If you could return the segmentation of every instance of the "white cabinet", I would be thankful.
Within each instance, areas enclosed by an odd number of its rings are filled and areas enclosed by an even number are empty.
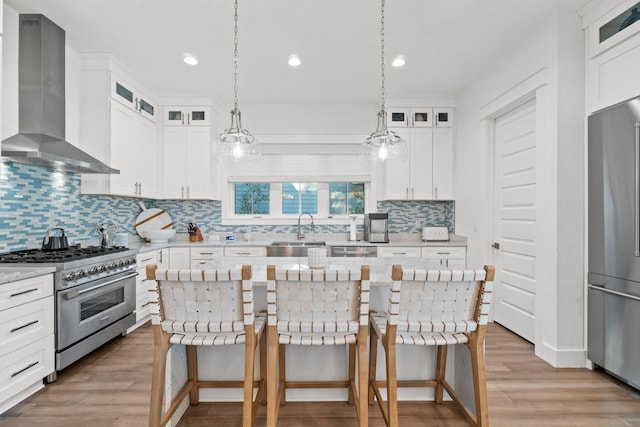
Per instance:
[[[4,284],[0,286],[0,414],[44,386],[43,379],[55,371],[54,317],[53,274],[48,274]]]
[[[212,110],[207,106],[166,106],[164,109],[164,126],[209,126],[211,123],[210,115]]]
[[[84,150],[112,167],[120,170],[120,174],[82,174],[81,193],[86,194],[104,194],[148,198],[157,198],[159,194],[159,171],[160,157],[158,128],[152,115],[156,111],[155,107],[144,98],[137,97],[135,92],[123,84],[108,70],[87,69],[82,71],[81,110],[80,141]]]
[[[228,246],[224,248],[225,257],[230,257],[232,256],[237,257],[266,257],[266,247],[262,246],[256,246],[252,247],[244,246],[240,246],[230,247]]]
[[[461,269],[466,268],[466,247],[453,247],[444,246],[440,247],[422,247],[422,258],[425,258],[433,262],[434,268]]]
[[[454,132],[451,121],[445,121],[453,115],[451,108],[438,109],[434,108],[433,113],[424,109],[412,112],[410,123],[415,123],[415,117],[422,114],[426,121],[418,123],[427,123],[426,117],[437,117],[441,125],[432,127],[421,126],[399,126],[393,130],[407,141],[409,155],[406,161],[389,162],[385,165],[381,199],[386,200],[454,200],[454,165],[455,155]],[[398,119],[407,116],[397,111]]]
[[[203,247],[201,248],[191,248],[190,253],[190,267],[193,269],[216,268],[213,265],[215,260],[224,256],[224,248],[220,247]]]
[[[453,118],[453,108],[449,107],[422,107],[418,108],[414,107],[402,107],[398,108],[387,108],[387,126],[393,128],[416,127],[453,127],[454,123]]]
[[[377,257],[421,257],[421,248],[414,246],[409,247],[393,246],[383,246],[385,247],[377,246]]]
[[[383,185],[384,193],[382,199],[393,200],[424,200],[433,198],[433,171],[432,167],[433,133],[431,129],[413,128],[415,129],[397,129],[396,133],[407,141],[409,157],[404,161],[390,161],[385,164],[385,179]]]
[[[170,269],[190,269],[190,251],[188,247],[181,247],[175,248],[171,247],[173,248],[169,248],[169,261]]]
[[[166,269],[170,268],[170,252],[169,248],[165,248],[157,251],[157,264],[158,268],[161,268]]]
[[[111,79],[110,88],[111,98],[126,106],[137,113],[141,116],[155,123],[157,120],[157,105],[148,97],[139,92],[134,86],[111,72]]]
[[[151,286],[155,286],[155,281],[147,280],[146,273],[146,267],[149,265],[157,264],[158,260],[158,256],[156,251],[151,251],[138,254],[136,260],[137,264],[136,289],[136,323],[130,330],[135,329],[149,320],[151,311],[150,310],[150,304],[149,293]]]
[[[163,132],[162,192],[163,199],[213,199],[212,166],[212,144],[209,126],[188,126],[165,126]]]

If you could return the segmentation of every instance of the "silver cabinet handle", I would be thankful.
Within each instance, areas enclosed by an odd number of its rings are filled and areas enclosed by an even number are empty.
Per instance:
[[[435,199],[438,199],[438,188],[436,187],[434,188],[435,192]]]
[[[10,295],[10,297],[14,297],[22,295],[33,292],[38,291],[38,288],[33,288],[28,290],[16,293]]]
[[[33,325],[38,323],[40,321],[36,320],[31,322],[30,322],[21,326],[14,328],[10,330],[10,333],[14,333],[15,332]]]
[[[415,188],[412,188],[411,191],[411,198],[414,199],[415,199]]]
[[[29,365],[22,369],[11,374],[11,378],[15,377],[20,374],[37,365],[40,362],[32,362],[34,363],[30,363]]]
[[[184,198],[184,186],[181,186],[181,198],[185,199]]]
[[[187,199],[191,198],[190,197],[190,186],[187,186]]]
[[[409,187],[406,187],[406,199],[409,199]]]
[[[634,202],[634,244],[634,257],[640,257],[640,208],[638,204],[640,201],[640,122],[635,122],[635,154],[634,159],[635,189],[634,193],[635,197]]]

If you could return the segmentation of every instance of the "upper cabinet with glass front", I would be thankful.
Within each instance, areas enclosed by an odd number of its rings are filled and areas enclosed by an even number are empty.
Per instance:
[[[171,126],[209,126],[211,123],[210,117],[211,111],[209,107],[203,106],[169,106],[164,108],[164,125]]]
[[[157,105],[146,96],[140,93],[130,84],[112,73],[111,78],[111,98],[136,111],[142,116],[154,122],[157,122]]]
[[[426,107],[422,108],[387,108],[387,127],[400,128],[411,127],[415,128],[420,127],[453,127],[453,108],[436,108]]]

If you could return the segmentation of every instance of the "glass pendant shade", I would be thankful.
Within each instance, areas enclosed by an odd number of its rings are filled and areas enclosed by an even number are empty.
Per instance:
[[[248,131],[241,126],[241,112],[235,107],[231,112],[231,123],[230,127],[222,132],[218,137],[218,142],[217,155],[221,160],[227,158],[237,161],[244,159],[255,161],[260,159],[261,153],[260,145],[257,139]]]
[[[403,161],[407,159],[408,155],[408,149],[406,141],[394,132],[387,129],[386,120],[386,110],[381,110],[378,114],[378,122],[376,130],[367,138],[363,142],[360,146],[360,157],[364,160],[372,162],[399,161]]]

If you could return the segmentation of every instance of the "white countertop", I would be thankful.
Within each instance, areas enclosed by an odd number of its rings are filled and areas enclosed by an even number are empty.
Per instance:
[[[52,273],[56,271],[56,267],[18,267],[4,266],[0,268],[0,285],[17,281],[33,277],[41,276],[47,274]]]

